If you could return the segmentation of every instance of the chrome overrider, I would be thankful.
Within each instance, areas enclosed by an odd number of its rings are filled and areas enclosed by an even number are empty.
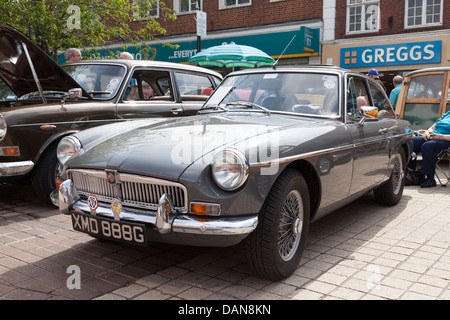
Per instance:
[[[228,217],[214,218],[202,217],[196,218],[191,215],[180,214],[175,210],[170,197],[167,193],[160,197],[158,205],[157,212],[155,216],[136,213],[137,212],[127,212],[125,207],[120,214],[120,219],[132,222],[137,222],[151,224],[162,234],[166,234],[173,232],[207,235],[243,235],[251,233],[256,227],[258,223],[258,219],[257,215],[241,217]],[[61,184],[59,190],[59,208],[61,213],[69,215],[73,212],[84,213],[90,213],[90,209],[86,202],[80,201],[80,197],[72,182],[69,178]],[[100,207],[96,211],[96,215],[107,217],[114,218],[114,214],[110,208]]]
[[[19,162],[14,162],[0,163],[0,177],[9,177],[13,176],[24,175],[31,171],[34,167],[34,163],[31,161],[17,161]]]

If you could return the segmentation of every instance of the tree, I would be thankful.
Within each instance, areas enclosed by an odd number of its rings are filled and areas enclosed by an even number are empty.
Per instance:
[[[73,47],[84,48],[103,47],[110,42],[115,40],[119,37],[122,41],[131,43],[141,48],[141,52],[151,59],[150,53],[156,54],[154,49],[143,43],[147,41],[164,35],[166,30],[161,26],[161,22],[176,20],[174,11],[166,6],[163,1],[151,0],[0,0],[0,25],[8,25],[16,28],[25,34],[45,52],[53,57],[57,62],[59,51]],[[160,19],[156,20],[151,14],[158,7]]]

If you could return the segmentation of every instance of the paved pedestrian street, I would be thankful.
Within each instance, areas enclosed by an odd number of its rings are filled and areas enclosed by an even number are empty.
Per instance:
[[[146,299],[227,300],[301,300],[344,299],[349,300],[372,299],[450,299],[450,187],[421,188],[414,186],[405,188],[403,199],[398,205],[391,207],[382,206],[376,203],[370,194],[322,219],[312,225],[302,261],[293,275],[281,281],[274,282],[254,277],[248,270],[243,244],[226,248],[209,248],[189,247],[155,243],[147,247],[137,247],[95,239],[72,230],[70,217],[60,214],[57,208],[47,206],[39,202],[30,186],[0,186],[0,300],[24,300],[67,299],[88,300],[97,299],[142,300]]]

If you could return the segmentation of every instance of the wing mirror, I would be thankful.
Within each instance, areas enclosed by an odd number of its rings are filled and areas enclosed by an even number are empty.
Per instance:
[[[80,88],[71,88],[73,89],[69,89],[68,93],[64,95],[61,101],[61,110],[66,111],[68,110],[64,107],[65,102],[67,98],[71,100],[76,100],[81,98],[82,96],[82,89]]]
[[[69,99],[78,99],[82,97],[82,89],[80,88],[73,88],[68,91],[68,95]]]

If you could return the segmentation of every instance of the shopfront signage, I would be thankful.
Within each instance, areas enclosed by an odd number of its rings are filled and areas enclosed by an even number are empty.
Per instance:
[[[261,33],[250,35],[235,36],[229,37],[225,34],[223,38],[207,38],[201,40],[201,48],[206,48],[233,42],[237,44],[256,47],[276,59],[283,53],[282,58],[294,58],[312,56],[317,56],[319,53],[319,47],[320,29],[302,27],[296,30],[280,32],[266,33]],[[182,63],[187,63],[189,58],[197,53],[197,40],[186,40],[188,41],[170,42],[177,47],[172,48],[163,44],[151,44],[152,47],[156,49],[156,55],[155,60]],[[118,58],[121,51],[129,51],[134,57],[134,59],[146,59],[146,57],[139,52],[139,48],[131,45],[127,47],[121,48],[98,49],[95,54],[89,56],[90,59],[95,59],[102,58],[106,59],[111,58]],[[60,65],[66,61],[62,53],[59,58]],[[83,57],[87,54],[83,52]]]
[[[441,51],[442,45],[440,40],[438,41],[418,42],[373,46],[341,48],[340,53],[340,66],[344,68],[359,68],[363,67],[368,68],[380,66],[410,65],[417,64],[441,63]]]

